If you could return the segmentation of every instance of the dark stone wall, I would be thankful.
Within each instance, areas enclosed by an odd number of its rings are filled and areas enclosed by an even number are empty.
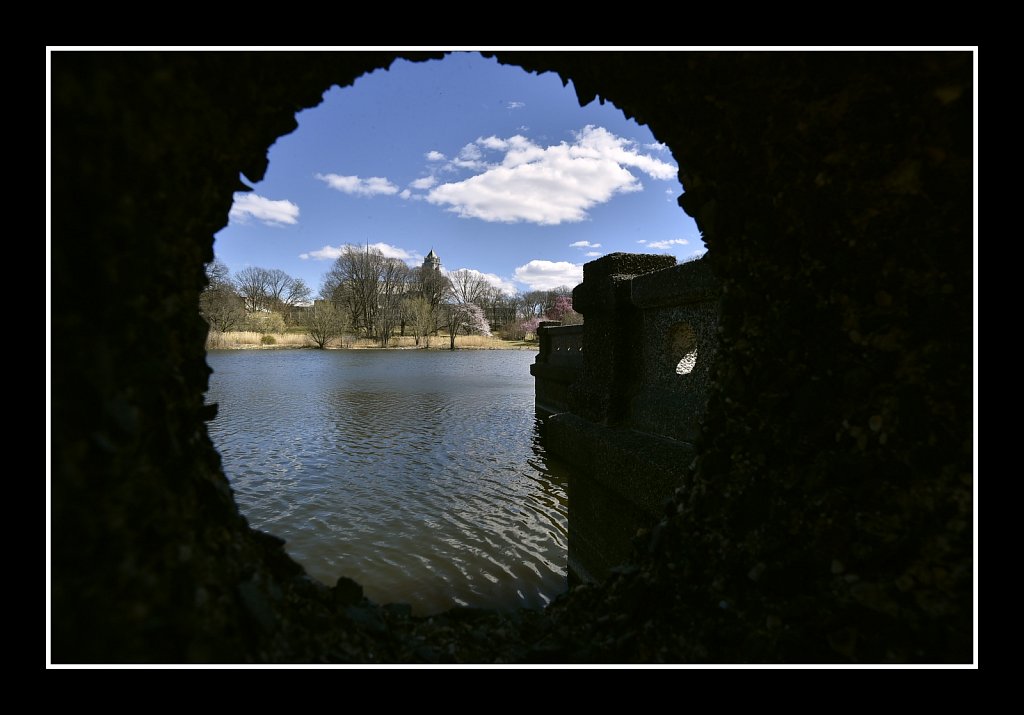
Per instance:
[[[264,176],[267,147],[296,127],[295,111],[316,104],[332,82],[350,83],[363,72],[388,65],[392,58],[373,55],[55,53],[52,57],[52,311],[53,359],[52,588],[53,658],[60,662],[84,660],[238,660],[298,657],[323,649],[302,642],[315,635],[287,625],[297,612],[289,600],[314,602],[317,593],[275,540],[250,531],[238,511],[205,428],[203,399],[208,373],[203,342],[206,326],[196,312],[198,293],[204,284],[203,263],[212,259],[212,235],[223,226],[242,172],[254,182]]]
[[[633,357],[640,340],[642,327],[639,313],[629,300],[634,276],[673,266],[676,258],[664,255],[613,253],[584,264],[584,281],[573,289],[573,306],[586,317],[583,341],[584,360],[581,373],[569,389],[569,408],[573,413],[593,422],[613,425],[622,421],[628,414],[628,400],[637,378],[632,373]]]
[[[530,367],[530,373],[535,379],[535,405],[538,415],[545,417],[552,414],[568,410],[570,385],[576,380],[583,365],[583,325],[562,326],[559,321],[543,321],[538,326],[537,335],[539,346],[538,354],[534,362]]]
[[[587,319],[583,326],[545,328],[540,331],[540,351],[531,372],[536,378],[537,411],[548,414],[543,428],[546,451],[570,464],[569,479],[570,512],[568,562],[570,583],[603,581],[629,557],[636,533],[648,530],[663,515],[665,502],[674,496],[694,458],[693,440],[699,435],[708,398],[711,369],[716,364],[719,290],[708,263],[700,259],[676,266],[672,256],[613,253],[584,265],[584,281],[574,289],[574,305]],[[577,363],[566,388],[548,363],[558,360],[559,344],[573,335],[584,349],[571,354]],[[684,355],[693,358],[689,373],[676,371]],[[554,394],[565,395],[561,402],[553,399]]]
[[[680,201],[704,231],[710,266],[722,285],[720,344],[697,461],[647,543],[638,545],[634,563],[603,585],[579,587],[542,615],[456,614],[427,623],[365,605],[351,583],[329,591],[310,582],[272,538],[250,531],[239,515],[205,430],[203,332],[195,307],[214,232],[224,224],[240,172],[257,181],[265,171],[267,146],[295,126],[294,111],[317,104],[323,91],[391,61],[378,54],[54,54],[52,64],[52,444],[52,653],[54,661],[213,660],[453,660],[970,661],[972,592],[972,59],[970,53],[626,54],[510,53],[498,59],[571,78],[582,101],[599,94],[649,126],[673,150],[687,194]]]
[[[717,361],[719,288],[707,261],[699,260],[641,276],[632,281],[630,300],[641,315],[640,343],[634,347],[633,362],[637,385],[630,398],[629,416],[626,423],[630,428],[692,443],[699,436],[707,403],[711,372]],[[693,362],[688,373],[677,373],[680,361],[688,356]]]

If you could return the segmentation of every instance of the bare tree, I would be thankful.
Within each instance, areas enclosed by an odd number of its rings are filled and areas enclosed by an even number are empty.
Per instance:
[[[271,283],[270,270],[258,267],[250,266],[243,269],[236,274],[235,283],[238,294],[244,299],[246,310],[252,312],[270,310],[272,306],[270,297]]]
[[[283,303],[284,299],[294,280],[287,273],[280,269],[264,269],[265,288],[267,299],[269,306],[272,310],[280,310]]]
[[[543,315],[545,307],[548,302],[548,295],[546,291],[535,290],[520,294],[522,317],[526,319]]]
[[[414,332],[416,345],[426,348],[430,348],[430,336],[437,328],[437,308],[432,307],[428,298],[418,295],[406,298],[406,311]]]
[[[343,335],[346,326],[343,313],[336,308],[330,301],[318,300],[306,314],[306,334],[312,339],[319,349],[324,349],[333,339]]]
[[[414,269],[412,281],[414,292],[427,300],[431,308],[436,310],[444,300],[447,293],[450,288],[451,283],[447,277],[439,271],[428,268],[421,267]]]
[[[378,283],[377,312],[377,335],[383,347],[387,347],[395,329],[403,321],[403,307],[402,302],[409,284],[410,270],[406,264],[400,260],[393,258],[384,258],[380,265],[380,277]]]
[[[293,306],[308,302],[312,294],[310,289],[303,279],[295,277],[292,281],[284,297],[285,305]]]
[[[451,290],[457,302],[464,304],[474,304],[483,307],[486,301],[486,295],[490,285],[479,272],[467,269],[460,269],[450,273],[448,277],[451,283]]]
[[[246,318],[244,302],[236,292],[232,284],[229,272],[225,264],[218,260],[207,265],[207,274],[208,284],[205,290],[201,293],[199,302],[200,311],[212,330],[220,333],[232,330],[240,326]]]
[[[516,297],[505,292],[494,286],[489,286],[484,294],[482,306],[489,324],[494,327],[501,327],[506,326],[516,321],[518,304]]]
[[[449,349],[454,351],[456,337],[466,320],[465,304],[454,302],[443,303],[440,307],[442,321],[447,330],[449,335],[450,345]]]
[[[290,282],[281,300],[281,310],[287,322],[291,323],[298,322],[296,318],[297,309],[304,305],[308,305],[311,295],[311,290],[302,278],[293,278]]]
[[[346,245],[325,277],[322,291],[322,295],[348,314],[352,327],[364,330],[366,335],[371,336],[375,334],[382,267],[385,259],[380,249]]]
[[[206,265],[205,270],[208,287],[212,288],[232,284],[229,268],[219,259],[215,259]]]

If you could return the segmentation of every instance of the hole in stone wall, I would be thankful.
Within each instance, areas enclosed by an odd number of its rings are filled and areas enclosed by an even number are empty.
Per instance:
[[[273,145],[267,177],[249,193],[237,194],[229,226],[218,234],[212,288],[203,295],[203,313],[222,329],[213,334],[207,360],[214,369],[207,400],[221,405],[209,430],[249,523],[286,539],[288,552],[322,582],[354,577],[375,602],[409,602],[419,614],[461,605],[504,608],[542,606],[565,588],[568,509],[565,472],[544,451],[534,423],[534,387],[527,367],[536,354],[521,339],[540,319],[573,320],[568,288],[582,279],[582,263],[609,251],[676,252],[681,258],[703,250],[696,229],[674,202],[681,190],[669,150],[609,104],[579,108],[573,92],[552,75],[536,76],[471,55],[455,55],[437,63],[396,62],[389,71],[364,76],[351,88],[329,90],[321,107],[299,113],[299,129]],[[462,347],[495,347],[486,333],[503,334],[521,350],[437,350],[457,323]],[[332,311],[344,327],[323,343],[328,350],[286,350],[317,343],[310,326]],[[451,305],[477,305],[451,323]],[[373,264],[376,278],[362,284],[359,272]]]
[[[696,348],[684,355],[677,365],[675,370],[676,374],[683,375],[689,374],[693,369],[696,363],[697,355]]]
[[[679,375],[687,375],[694,369],[697,358],[697,341],[696,334],[691,325],[687,323],[678,323],[670,330],[670,347],[669,356],[673,363],[675,373]]]

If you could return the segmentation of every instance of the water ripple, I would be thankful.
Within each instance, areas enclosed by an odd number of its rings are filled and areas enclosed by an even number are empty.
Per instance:
[[[420,351],[212,351],[207,358],[213,370],[207,400],[221,405],[209,431],[222,456],[238,502],[251,524],[285,538],[289,552],[315,577],[331,585],[341,575],[357,579],[375,602],[409,602],[417,613],[428,614],[459,605],[496,608],[541,607],[566,588],[567,483],[563,469],[545,454],[535,427],[532,379],[527,371],[534,353],[505,351],[430,352]]]

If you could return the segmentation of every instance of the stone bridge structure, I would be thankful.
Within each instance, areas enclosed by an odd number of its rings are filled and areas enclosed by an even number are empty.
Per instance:
[[[584,281],[573,292],[574,307],[585,316],[585,325],[562,326],[544,322],[539,329],[540,350],[531,371],[535,378],[537,410],[545,416],[544,438],[547,450],[570,465],[569,578],[594,582],[605,579],[613,567],[627,561],[638,530],[654,528],[692,463],[708,396],[711,369],[717,353],[718,287],[707,263],[698,261],[677,265],[671,256],[616,253],[584,265]]]

